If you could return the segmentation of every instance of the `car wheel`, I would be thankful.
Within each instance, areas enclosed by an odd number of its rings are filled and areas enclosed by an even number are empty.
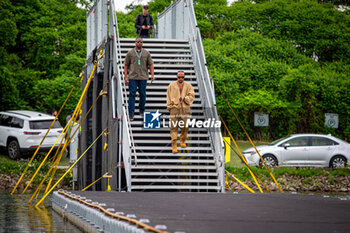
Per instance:
[[[15,140],[11,140],[13,141],[10,141],[7,147],[8,155],[11,159],[15,160],[20,158],[21,157],[20,154],[20,150],[18,142]]]
[[[343,168],[346,166],[346,161],[345,157],[338,155],[339,156],[335,156],[331,159],[330,163],[330,167],[334,169],[338,169]]]
[[[266,155],[264,155],[263,158],[267,166],[271,168],[272,167],[274,167],[278,165],[278,162],[276,157],[272,155],[268,154]],[[264,166],[263,162],[260,159],[260,166]]]

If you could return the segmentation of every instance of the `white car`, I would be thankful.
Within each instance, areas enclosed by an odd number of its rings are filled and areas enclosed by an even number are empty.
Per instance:
[[[257,148],[260,154],[264,159],[266,163],[269,167],[280,166],[307,167],[305,166],[320,167],[342,168],[346,166],[350,159],[350,144],[330,135],[308,134],[296,134],[288,137],[277,140],[267,145],[257,146]],[[254,166],[261,166],[262,164],[261,159],[253,147],[242,152],[248,164]]]
[[[22,110],[12,111],[0,112],[0,147],[3,147],[7,149],[8,155],[11,159],[19,159],[23,153],[35,151],[42,140],[55,117],[41,112]],[[62,131],[64,131],[60,123],[56,121],[44,141],[39,151],[49,151]],[[55,150],[59,146],[60,140],[56,143]]]

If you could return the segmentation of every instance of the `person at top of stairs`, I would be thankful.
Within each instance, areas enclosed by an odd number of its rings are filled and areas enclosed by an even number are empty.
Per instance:
[[[136,17],[135,24],[137,31],[136,31],[138,36],[144,38],[150,38],[151,32],[152,34],[152,29],[154,28],[154,24],[152,15],[148,14],[148,5],[144,5],[142,10],[142,14],[140,14]]]
[[[150,53],[142,47],[143,45],[143,39],[139,37],[135,41],[135,47],[129,50],[125,58],[124,65],[124,69],[125,83],[129,85],[129,98],[128,105],[129,117],[131,121],[134,119],[135,105],[135,99],[137,88],[140,96],[139,106],[140,114],[142,117],[145,109],[146,99],[146,91],[147,81],[149,78],[148,68],[151,73],[151,80],[154,81],[154,67],[152,58]]]
[[[184,71],[178,71],[177,76],[177,81],[172,82],[167,89],[167,109],[169,110],[171,119],[170,124],[170,131],[172,147],[172,152],[177,154],[177,143],[178,127],[182,128],[181,129],[180,142],[180,147],[185,148],[186,146],[185,141],[187,137],[188,129],[187,121],[188,117],[191,113],[190,106],[194,100],[194,89],[190,83],[184,81],[185,75]]]

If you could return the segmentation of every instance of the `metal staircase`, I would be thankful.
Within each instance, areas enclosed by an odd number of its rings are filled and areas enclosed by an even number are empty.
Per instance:
[[[92,71],[94,58],[101,49],[105,55],[105,59],[99,62],[97,72],[99,76],[94,77],[93,90],[88,95],[90,99],[84,106],[86,111],[93,98],[99,94],[102,87],[102,80],[98,77],[103,76],[103,83],[108,83],[108,98],[104,98],[100,107],[103,111],[96,110],[84,127],[83,131],[84,141],[89,142],[100,130],[100,125],[108,126],[109,132],[108,140],[110,145],[107,153],[103,149],[102,145],[93,149],[90,156],[81,163],[82,184],[86,185],[92,180],[96,179],[104,170],[118,169],[113,174],[112,183],[117,191],[163,191],[224,192],[224,147],[220,129],[215,130],[206,128],[190,127],[186,148],[178,148],[179,154],[172,154],[170,139],[170,129],[163,126],[159,129],[148,130],[143,128],[143,120],[139,113],[138,104],[140,100],[136,97],[135,119],[130,123],[128,115],[128,86],[124,83],[123,66],[126,53],[135,46],[135,38],[123,39],[119,37],[118,25],[113,2],[106,0],[95,0],[94,5],[89,12],[87,18],[87,63],[85,75],[88,78]],[[164,12],[158,15],[158,30],[156,39],[144,39],[144,48],[150,52],[154,62],[156,80],[152,83],[148,81],[147,92],[146,111],[160,111],[164,120],[170,114],[166,108],[166,98],[167,88],[170,83],[176,80],[177,71],[182,70],[186,73],[185,81],[191,83],[195,91],[195,100],[191,107],[192,116],[197,120],[218,119],[213,81],[208,72],[201,37],[196,21],[192,0],[176,0]],[[105,117],[107,110],[109,118],[107,122]],[[102,183],[102,190],[107,185]],[[82,149],[87,147],[83,144]]]
[[[187,148],[179,148],[179,154],[172,154],[172,150],[170,142],[170,132],[169,128],[165,128],[149,130],[143,128],[143,118],[139,115],[138,104],[140,99],[136,96],[135,113],[135,119],[131,123],[131,129],[134,141],[137,156],[136,164],[134,158],[131,168],[131,191],[140,190],[164,190],[187,191],[191,190],[216,191],[220,191],[221,189],[218,176],[218,172],[214,157],[212,145],[208,129],[204,128],[190,128],[187,142]],[[154,61],[154,70],[156,80],[152,83],[148,81],[146,111],[160,111],[164,119],[170,114],[166,108],[166,98],[167,88],[170,83],[176,80],[176,75],[178,70],[183,70],[186,75],[185,81],[191,83],[195,91],[195,102],[191,105],[192,117],[198,119],[205,120],[202,101],[198,88],[198,83],[189,42],[185,40],[144,39],[144,48],[150,52]],[[120,39],[122,61],[124,62],[125,55],[131,49],[135,47],[134,43],[135,39]],[[165,122],[168,124],[168,118]]]

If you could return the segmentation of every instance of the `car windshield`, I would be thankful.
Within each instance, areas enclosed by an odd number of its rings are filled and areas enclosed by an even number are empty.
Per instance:
[[[284,138],[281,138],[272,142],[269,144],[267,145],[269,146],[273,146],[277,144],[283,140],[287,138],[286,137],[282,137]]]
[[[50,126],[52,122],[52,120],[41,120],[39,121],[31,121],[29,122],[30,128],[31,129],[48,129]],[[51,127],[54,128],[62,128],[61,124],[56,120],[53,126]]]

